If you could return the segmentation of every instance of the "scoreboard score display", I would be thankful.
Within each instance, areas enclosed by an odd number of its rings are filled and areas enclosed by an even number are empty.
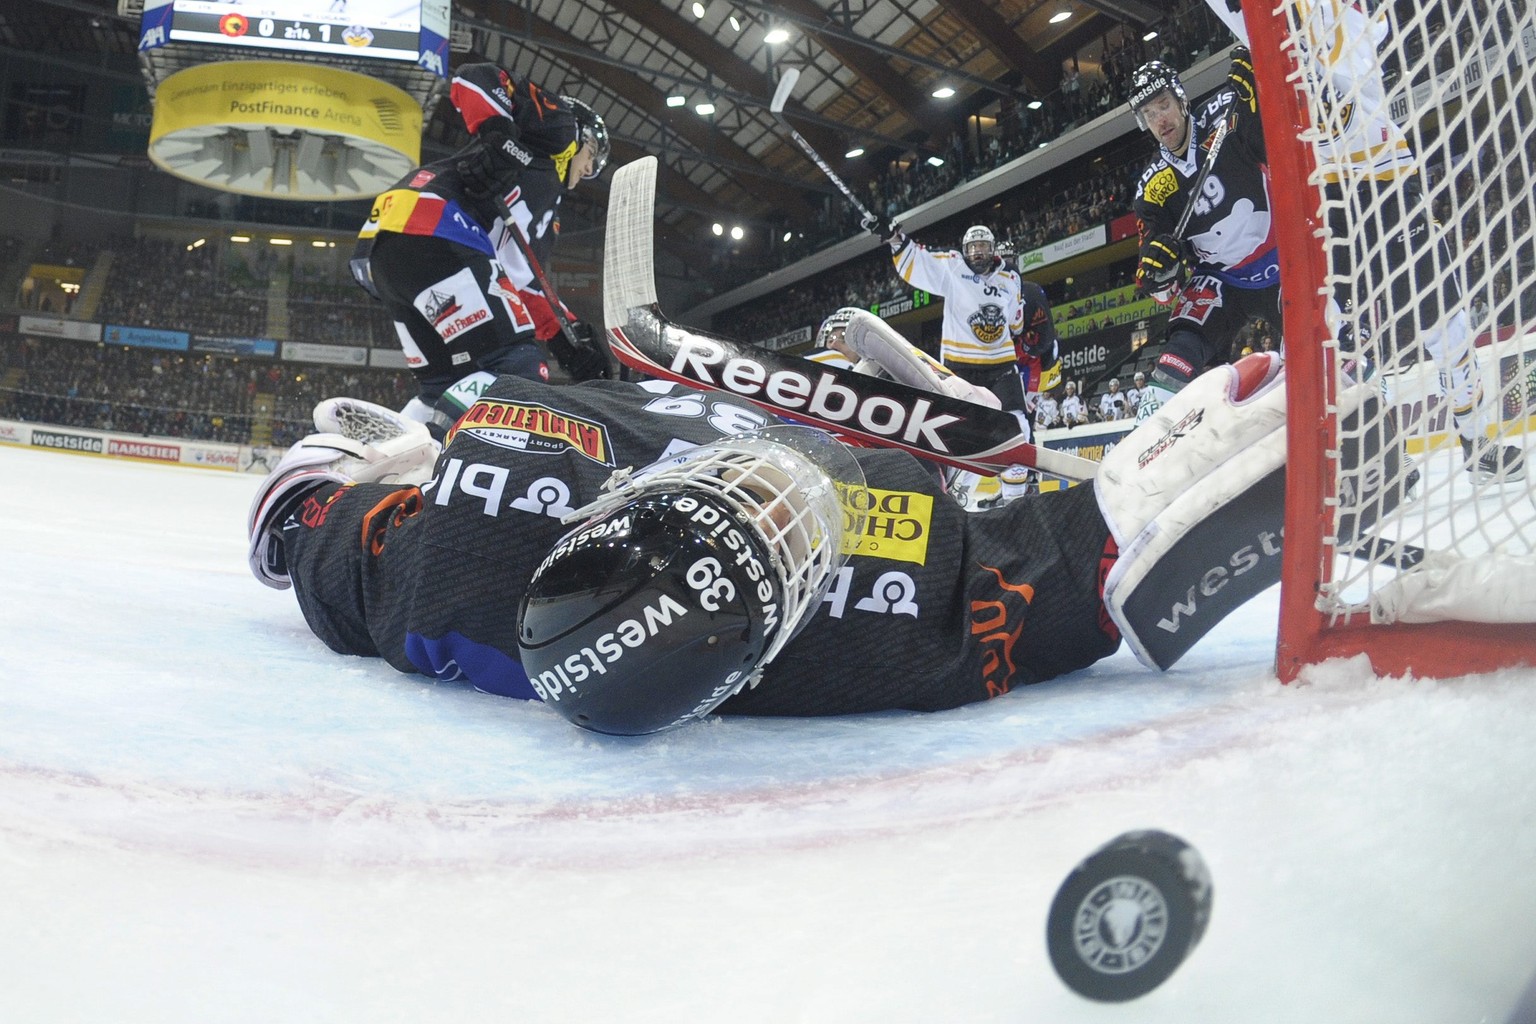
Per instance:
[[[173,41],[231,44],[260,48],[416,61],[421,30],[421,0],[272,0],[262,3],[242,3],[225,0],[173,0],[169,38]]]
[[[347,61],[358,59],[412,63],[441,78],[447,74],[450,0],[157,0],[145,0],[139,48],[142,54],[167,46],[192,44],[255,51],[286,51],[292,54],[327,55]]]

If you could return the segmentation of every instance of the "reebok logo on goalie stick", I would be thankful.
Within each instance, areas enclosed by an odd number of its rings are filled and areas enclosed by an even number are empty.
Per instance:
[[[761,362],[742,356],[729,357],[724,347],[704,338],[683,336],[671,361],[670,369],[681,376],[750,399],[759,398],[790,413],[802,412],[812,419],[835,427],[844,427],[913,444],[925,444],[933,451],[944,453],[952,451],[940,434],[941,429],[962,419],[958,416],[932,413],[932,402],[920,398],[907,407],[891,397],[861,394],[850,386],[838,383],[833,372],[812,373],[786,369],[769,372]]]

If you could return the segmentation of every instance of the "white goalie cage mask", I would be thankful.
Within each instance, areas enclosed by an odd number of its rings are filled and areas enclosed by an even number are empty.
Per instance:
[[[865,488],[864,474],[850,450],[831,435],[817,428],[784,425],[738,434],[684,450],[638,471],[619,470],[603,485],[607,494],[562,518],[568,523],[603,515],[648,493],[695,489],[713,493],[735,509],[741,522],[752,525],[767,547],[783,596],[782,624],[756,667],[761,671],[808,622],[859,535],[863,516],[845,507],[840,494]]]

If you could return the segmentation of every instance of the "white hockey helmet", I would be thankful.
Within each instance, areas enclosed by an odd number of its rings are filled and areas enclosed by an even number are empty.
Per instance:
[[[962,238],[961,251],[967,265],[975,273],[984,273],[993,267],[996,254],[995,237],[990,229],[981,225],[974,225],[966,230]]]
[[[841,339],[842,333],[848,326],[854,314],[859,311],[859,307],[846,306],[836,310],[825,318],[817,330],[814,343],[815,347],[825,349],[833,342]]]

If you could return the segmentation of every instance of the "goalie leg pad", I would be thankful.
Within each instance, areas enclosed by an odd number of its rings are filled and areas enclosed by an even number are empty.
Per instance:
[[[913,345],[880,318],[864,310],[857,310],[851,314],[844,335],[844,342],[862,361],[873,362],[899,383],[994,408],[1001,408],[1001,401],[991,391],[969,383]]]
[[[1107,454],[1094,486],[1099,506],[1121,551],[1105,582],[1105,608],[1140,661],[1152,668],[1168,669],[1204,635],[1241,604],[1279,579],[1284,504],[1285,416],[1283,377],[1278,357],[1263,353],[1201,375]]]

